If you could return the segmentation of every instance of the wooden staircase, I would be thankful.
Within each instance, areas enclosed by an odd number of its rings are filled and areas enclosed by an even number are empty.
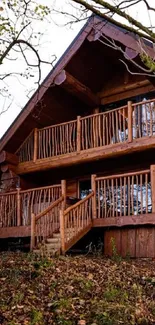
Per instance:
[[[33,250],[33,252],[40,255],[41,253],[44,254],[45,254],[49,256],[55,256],[60,254],[61,246],[61,238],[60,231],[59,233],[55,233],[54,232],[53,237],[49,238],[47,238],[46,243],[42,244],[39,248]]]
[[[32,213],[31,234],[31,249],[34,253],[41,254],[46,254],[52,256],[59,255],[60,253],[64,254],[77,242],[91,229],[92,225],[92,206],[94,195],[93,190],[88,196],[81,200],[77,203],[66,209],[64,209],[64,196],[62,196],[57,200],[51,204],[48,208],[36,216]]]

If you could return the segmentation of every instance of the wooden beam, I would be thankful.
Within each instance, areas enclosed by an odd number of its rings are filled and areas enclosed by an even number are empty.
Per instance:
[[[51,157],[42,159],[38,159],[35,163],[32,161],[21,163],[17,166],[16,170],[16,174],[24,174],[33,172],[46,170],[54,168],[70,166],[77,164],[85,163],[91,161],[95,161],[112,157],[116,157],[116,156],[129,154],[135,152],[143,151],[148,149],[155,148],[155,137],[149,138],[151,137],[143,137],[145,138],[134,139],[133,142],[129,143],[128,142],[109,145],[107,146],[99,147],[81,151],[68,154],[62,155],[55,157]]]
[[[31,233],[31,226],[20,226],[18,227],[8,227],[0,228],[0,238],[7,238],[12,237],[10,238],[18,237],[16,238],[21,237],[30,237]]]
[[[10,170],[14,172],[15,170],[15,165],[4,163],[2,164],[1,164],[0,168],[3,173],[4,173]]]
[[[124,85],[120,87],[116,87],[112,89],[105,90],[103,89],[98,95],[101,99],[101,104],[103,105],[121,100],[149,92],[155,91],[153,90],[155,89],[154,86],[147,80],[143,80],[145,81],[137,82],[132,84]]]
[[[5,152],[7,151],[2,151],[0,154],[0,164],[4,163],[5,162],[15,165],[17,165],[19,161],[18,157],[15,155],[11,153]]]
[[[119,227],[128,226],[147,225],[155,225],[155,213],[150,213],[152,214],[139,215],[135,216],[135,215],[130,216],[118,217],[113,217],[105,218],[93,219],[93,227]]]
[[[149,82],[155,87],[155,77],[148,77]]]
[[[100,104],[100,100],[98,96],[94,93],[86,86],[83,84],[73,76],[71,74],[64,70],[62,70],[56,77],[54,80],[55,85],[61,86],[63,88],[68,92],[71,93],[90,106],[95,107],[99,105]]]

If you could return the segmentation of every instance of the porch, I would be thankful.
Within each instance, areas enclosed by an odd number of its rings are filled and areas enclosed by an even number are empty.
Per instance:
[[[16,174],[22,174],[59,167],[72,165],[115,156],[121,155],[138,151],[142,151],[150,148],[155,147],[155,99],[136,103],[128,102],[127,105],[116,109],[83,117],[78,116],[76,120],[71,121],[43,128],[44,129],[34,129],[25,141],[16,152],[16,154],[19,158],[19,163],[16,168]]]
[[[0,195],[0,238],[17,237],[31,237],[31,250],[44,245],[48,246],[48,243],[58,250],[64,253],[83,237],[93,227],[102,227],[106,229],[127,227],[155,225],[155,167],[153,164],[149,169],[141,171],[109,176],[99,177],[95,175],[91,175],[91,189],[89,194],[84,197],[79,198],[79,201],[72,205],[68,205],[68,199],[66,193],[66,182],[64,179],[60,184],[39,188],[24,191],[19,189],[13,192],[6,193]]]

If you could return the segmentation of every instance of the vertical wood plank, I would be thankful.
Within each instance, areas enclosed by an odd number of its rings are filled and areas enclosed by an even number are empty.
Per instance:
[[[20,202],[21,204],[20,199],[20,188],[17,188],[17,226],[21,226],[21,205]]]
[[[60,236],[61,240],[61,252],[63,256],[65,253],[65,227],[64,216],[64,212],[61,208],[60,213],[60,234],[61,238]]]
[[[128,142],[132,142],[133,141],[132,126],[132,102],[130,101],[128,101]]]
[[[91,178],[91,186],[93,193],[94,191],[94,196],[92,198],[92,218],[95,219],[96,219],[97,215],[97,211],[96,207],[97,209],[96,202],[96,175],[92,175]],[[99,196],[99,193],[98,194]]]
[[[31,252],[35,246],[35,226],[36,224],[35,219],[35,215],[33,212],[31,215],[31,241],[30,246]]]
[[[121,232],[121,255],[122,257],[126,257],[129,252],[128,251],[128,229],[124,228],[124,230],[122,227]]]
[[[33,161],[35,162],[37,159],[37,152],[38,138],[38,130],[36,127],[34,130],[34,148]]]
[[[151,186],[152,200],[152,213],[154,213],[155,211],[155,165],[151,165]]]
[[[151,227],[147,229],[147,233],[146,244],[147,242],[146,249],[146,256],[144,257],[153,258],[154,258],[154,253],[155,249],[153,248],[155,248],[154,243],[154,227]]]
[[[130,229],[126,230],[128,231],[128,244],[127,253],[132,257],[136,257],[136,228],[132,228],[134,229]]]

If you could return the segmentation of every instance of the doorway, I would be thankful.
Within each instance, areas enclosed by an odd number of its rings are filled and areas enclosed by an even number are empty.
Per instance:
[[[86,197],[91,191],[91,180],[89,179],[85,180],[80,180],[79,183],[79,198],[82,199]]]

